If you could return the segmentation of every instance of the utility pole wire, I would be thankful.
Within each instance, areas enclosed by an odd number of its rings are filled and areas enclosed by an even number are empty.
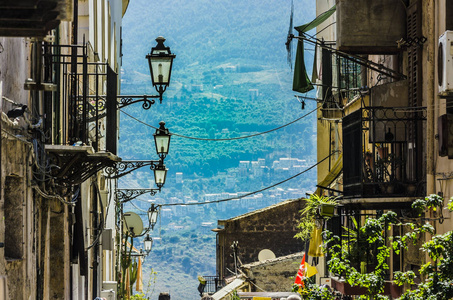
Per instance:
[[[242,139],[249,138],[265,134],[281,129],[294,123],[306,117],[316,111],[322,106],[320,105],[306,114],[286,124],[270,130],[250,135],[232,138],[222,138],[218,139],[204,138],[192,137],[170,132],[171,135],[189,139],[197,140],[212,141],[224,141],[237,140]],[[129,117],[142,124],[149,127],[156,129],[158,129],[158,128],[140,120],[137,118],[122,110],[120,110],[121,112]]]
[[[329,155],[307,169],[297,174],[282,181],[272,185],[264,188],[257,191],[251,192],[240,196],[212,201],[199,202],[183,203],[177,203],[165,204],[157,205],[162,207],[167,206],[176,206],[201,205],[215,203],[225,202],[227,201],[238,200],[249,196],[269,189],[279,185],[297,177],[305,173],[319,165],[321,163],[328,159],[334,154],[338,152],[339,152],[339,150],[335,150],[330,154]]]

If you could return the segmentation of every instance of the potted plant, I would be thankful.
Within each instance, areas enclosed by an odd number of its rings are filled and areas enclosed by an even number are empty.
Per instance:
[[[322,203],[319,205],[318,212],[321,217],[333,217],[335,211],[336,205],[337,204],[331,203]]]
[[[304,209],[300,210],[301,216],[300,223],[297,225],[300,230],[295,237],[305,240],[310,238],[311,234],[315,228],[317,219],[333,217],[334,211],[337,204],[337,199],[334,197],[324,196],[320,196],[316,194],[312,194],[307,198],[305,198],[306,202]]]

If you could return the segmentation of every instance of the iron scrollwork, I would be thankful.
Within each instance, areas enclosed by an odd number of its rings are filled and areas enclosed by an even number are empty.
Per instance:
[[[149,188],[151,189],[117,189],[116,192],[116,197],[118,202],[123,203],[128,202],[143,194],[150,194],[151,196],[155,196],[160,189],[153,189]]]
[[[108,178],[116,179],[128,174],[137,169],[141,168],[145,166],[150,166],[150,169],[153,170],[159,165],[163,163],[161,161],[143,160],[138,160],[136,161],[122,161],[116,162],[111,166],[104,168]]]
[[[118,96],[119,99],[118,108],[122,108],[131,104],[137,103],[139,102],[143,102],[142,107],[142,108],[146,110],[150,109],[153,104],[155,104],[155,102],[154,98],[159,98],[159,96],[152,96],[146,95],[138,96],[132,95],[134,96]]]

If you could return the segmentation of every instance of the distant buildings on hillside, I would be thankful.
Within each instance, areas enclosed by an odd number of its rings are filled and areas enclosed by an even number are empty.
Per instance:
[[[188,205],[180,205],[170,206],[165,208],[165,215],[169,218],[186,216],[188,212],[203,214],[204,205],[193,205],[202,202],[215,202],[221,200],[220,202],[213,204],[209,204],[211,208],[215,204],[215,210],[219,212],[226,212],[232,210],[241,209],[254,210],[289,199],[296,199],[305,196],[307,191],[304,187],[298,188],[287,188],[275,187],[271,189],[244,197],[253,190],[248,191],[213,193],[201,195],[196,200],[182,193],[176,193],[172,197],[164,199],[155,199],[160,203],[176,204],[177,203],[185,203]],[[270,176],[270,174],[276,175],[280,178],[285,176],[290,177],[301,172],[309,167],[310,163],[303,159],[287,157],[283,157],[276,160],[267,162],[263,157],[255,161],[240,161],[237,168],[233,168],[222,174],[224,182],[225,190],[234,190],[240,180],[245,177],[262,178]],[[176,185],[184,184],[184,174],[181,172],[177,172],[174,178]],[[229,205],[225,205],[227,199],[233,199],[227,201]]]

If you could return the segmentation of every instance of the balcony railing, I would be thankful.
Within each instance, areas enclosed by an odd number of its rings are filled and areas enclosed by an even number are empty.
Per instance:
[[[401,108],[367,107],[354,112],[343,118],[343,155],[344,159],[343,166],[344,194],[345,198],[378,197],[407,197],[424,196],[426,190],[424,161],[423,134],[423,124],[426,120],[426,108]]]
[[[342,114],[341,110],[345,105],[353,100],[359,93],[362,82],[361,76],[362,72],[362,66],[356,61],[344,55],[339,55],[333,51],[323,49],[322,52],[323,61],[322,70],[323,75],[322,80],[322,95],[323,103],[322,112],[324,118],[341,118]]]
[[[220,280],[219,276],[203,276],[204,279],[206,279],[206,285],[203,292],[211,295],[215,293],[223,287],[225,286],[225,284],[223,280]]]
[[[116,155],[116,132],[100,132],[101,122],[107,122],[114,125],[105,128],[116,128],[116,88],[117,75],[107,63],[91,62],[88,45],[54,45],[44,44],[44,82],[52,83],[57,87],[55,91],[45,92],[44,114],[46,118],[44,123],[46,132],[48,133],[46,143],[56,145],[71,145],[79,143],[92,146],[95,151],[108,151]],[[104,141],[100,141],[104,135]]]
[[[34,165],[34,176],[43,186],[47,190],[55,190],[55,187],[67,187],[80,184],[103,168],[110,166],[121,159],[116,156],[117,140],[117,76],[107,63],[90,62],[89,48],[87,44],[81,45],[62,45],[43,43],[34,44],[35,78],[26,81],[25,87],[31,91],[33,99],[40,99],[33,106],[33,110],[39,113],[43,121],[41,129],[34,129],[34,150],[40,162]]]

